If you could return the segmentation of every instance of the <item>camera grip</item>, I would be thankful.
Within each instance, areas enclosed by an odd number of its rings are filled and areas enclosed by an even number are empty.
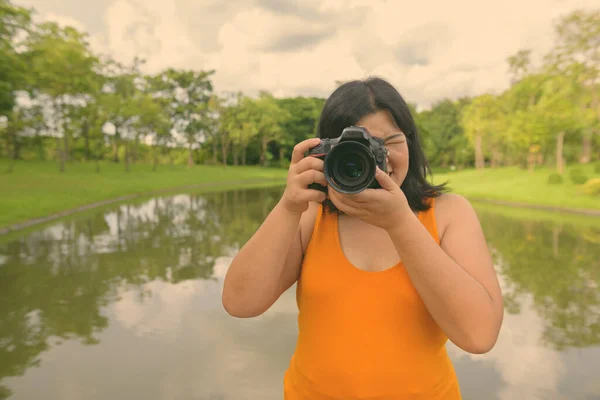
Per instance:
[[[321,191],[325,193],[327,193],[327,187],[319,184],[317,183],[312,183],[308,185],[308,189],[312,189]]]

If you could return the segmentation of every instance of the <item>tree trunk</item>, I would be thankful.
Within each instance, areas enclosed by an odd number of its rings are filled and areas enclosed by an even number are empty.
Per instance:
[[[214,137],[212,144],[212,148],[213,164],[217,164],[218,160],[217,154],[218,148],[218,141]]]
[[[119,162],[119,156],[118,152],[119,148],[119,141],[120,135],[118,129],[118,127],[113,138],[113,161],[117,163]]]
[[[285,150],[283,146],[280,146],[279,151],[279,161],[281,166],[284,167],[284,154]]]
[[[158,163],[158,156],[157,145],[153,146],[153,172],[156,172]]]
[[[69,153],[69,145],[68,130],[66,126],[66,123],[63,123],[63,142],[64,148],[63,152],[65,160],[65,162],[70,160]]]
[[[483,144],[482,146],[483,139],[480,133],[478,132],[475,136],[475,165],[476,169],[483,169],[484,167]]]
[[[580,158],[580,163],[586,164],[590,162],[592,157],[592,137],[591,132],[587,132],[583,134],[582,143],[582,154]]]
[[[21,155],[20,152],[21,148],[21,144],[19,140],[19,138],[16,132],[13,132],[13,137],[12,135],[13,140],[12,159],[15,160],[21,159]]]
[[[241,159],[242,165],[247,165],[247,144],[245,144],[242,146],[241,153]]]
[[[501,157],[501,153],[497,150],[494,148],[493,147],[492,151],[491,168],[495,168],[499,166],[500,165]]]
[[[127,140],[125,143],[125,156],[124,154],[125,162],[125,171],[128,172],[129,170],[130,158],[130,154],[129,143]]]
[[[82,135],[84,139],[84,152],[86,160],[89,161],[91,157],[90,147],[89,132],[89,123],[87,119],[85,119],[83,123],[82,131]]]
[[[563,174],[564,172],[564,168],[565,164],[563,154],[564,141],[565,135],[565,131],[560,131],[557,136],[556,151],[556,163],[557,170],[559,174]]]
[[[235,166],[239,165],[240,147],[238,144],[234,144],[232,147],[233,165],[235,165]]]
[[[135,137],[135,141],[134,146],[132,150],[132,162],[135,164],[137,162],[139,149],[139,134],[136,134]]]
[[[221,137],[221,143],[222,163],[223,165],[227,165],[227,161],[228,151],[230,143],[230,139],[226,137],[228,135],[224,134]]]
[[[45,159],[44,144],[44,140],[42,136],[40,135],[39,131],[36,131],[36,133],[35,138],[38,155],[39,160],[44,161]]]
[[[66,156],[63,149],[61,149],[59,150],[60,154],[60,171],[61,173],[65,171],[66,157]]]
[[[56,137],[56,157],[58,158],[59,164],[59,168],[60,172],[64,172],[65,168],[64,162],[63,151],[59,137]]]
[[[533,172],[535,168],[537,156],[535,153],[531,152],[530,151],[527,158],[527,162],[528,170],[529,172]]]
[[[268,139],[266,135],[264,135],[261,140],[261,146],[260,163],[262,166],[266,166],[266,155],[267,151]]]
[[[192,145],[190,143],[188,150],[189,150],[188,155],[188,162],[187,164],[189,168],[193,167],[194,165],[194,161]]]

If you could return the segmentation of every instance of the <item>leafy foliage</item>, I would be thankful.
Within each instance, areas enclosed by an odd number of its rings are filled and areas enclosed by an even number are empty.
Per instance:
[[[585,193],[589,195],[595,195],[600,196],[600,178],[591,178],[583,185],[582,190]]]
[[[155,170],[160,164],[226,164],[288,167],[293,145],[315,135],[317,124],[325,99],[312,97],[277,98],[264,91],[253,97],[241,92],[216,94],[211,78],[217,72],[169,68],[154,75],[143,73],[144,61],[135,57],[129,66],[94,54],[87,41],[87,34],[70,27],[63,28],[54,23],[34,24],[31,19],[31,11],[15,6],[9,0],[0,0],[0,112],[1,156],[11,159],[55,159],[63,172],[71,161],[87,160],[97,162],[106,158],[123,165],[126,171],[137,162],[152,162]],[[600,157],[600,10],[578,10],[558,19],[555,25],[554,46],[538,66],[532,64],[533,55],[531,49],[522,49],[506,58],[511,85],[501,93],[481,93],[470,98],[440,99],[430,109],[417,111],[419,107],[408,100],[430,164],[441,169],[481,168],[516,165],[532,169],[539,165],[555,165],[559,174],[565,172],[567,163],[591,162]],[[25,103],[14,101],[19,96],[29,97]]]
[[[548,178],[548,183],[551,184],[559,184],[563,183],[563,178],[561,174],[555,173],[551,173]]]

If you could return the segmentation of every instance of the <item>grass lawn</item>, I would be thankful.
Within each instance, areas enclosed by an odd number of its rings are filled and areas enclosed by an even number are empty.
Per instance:
[[[581,192],[581,185],[576,185],[569,179],[568,171],[576,165],[568,167],[562,184],[554,185],[548,184],[548,177],[554,170],[546,168],[540,168],[532,172],[515,167],[508,167],[495,169],[469,170],[440,174],[434,174],[433,180],[436,184],[447,181],[452,191],[473,200],[479,199],[508,201],[512,202],[557,207],[600,210],[600,196],[589,196]],[[600,177],[600,173],[594,171],[594,165],[578,165],[584,172],[588,178]]]
[[[219,166],[197,166],[190,168],[183,166],[160,166],[154,173],[151,165],[139,164],[132,165],[130,172],[125,172],[122,164],[105,163],[101,165],[100,173],[96,173],[94,163],[68,164],[65,173],[60,174],[57,163],[47,162],[19,162],[12,173],[7,172],[8,162],[0,159],[0,228],[13,224],[67,210],[84,205],[127,195],[142,194],[160,190],[180,190],[191,191],[215,189],[215,185],[225,188],[258,185],[257,181],[281,184],[285,182],[286,170],[274,168]],[[600,197],[585,196],[580,190],[580,185],[573,184],[565,173],[565,183],[558,185],[548,185],[547,180],[552,170],[541,168],[532,173],[513,167],[499,169],[469,170],[434,175],[434,182],[448,181],[453,192],[461,194],[471,199],[499,200],[547,206],[600,210]],[[584,165],[583,169],[588,177],[600,177],[592,165]]]
[[[99,174],[95,172],[95,164],[91,163],[67,164],[65,173],[60,173],[58,164],[50,162],[38,162],[30,161],[17,163],[12,173],[7,173],[8,164],[7,160],[0,160],[0,228],[34,218],[41,217],[87,204],[133,194],[140,194],[158,190],[175,189],[190,186],[189,190],[195,190],[203,185],[207,185],[207,189],[216,185],[230,188],[249,185],[258,180],[285,183],[287,171],[282,169],[256,167],[210,166],[199,165],[192,168],[181,166],[159,166],[156,172],[152,172],[152,165],[139,164],[131,165],[129,172],[125,172],[123,164],[106,163],[101,165]]]

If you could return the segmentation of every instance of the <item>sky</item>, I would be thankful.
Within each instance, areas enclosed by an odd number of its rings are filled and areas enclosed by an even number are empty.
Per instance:
[[[15,4],[36,9],[36,21],[50,20],[88,32],[90,43],[95,52],[109,55],[119,61],[130,63],[137,54],[147,60],[143,72],[154,73],[169,67],[216,71],[212,78],[216,92],[240,90],[251,96],[263,89],[278,97],[301,96],[327,97],[336,86],[336,82],[376,75],[389,80],[408,101],[426,109],[443,98],[453,99],[489,92],[499,93],[509,85],[507,57],[524,48],[532,49],[534,61],[539,60],[551,47],[554,41],[554,25],[557,18],[576,9],[597,7],[597,0],[506,0],[498,1],[456,0],[451,1],[333,0],[171,0],[93,0],[14,0]]]

